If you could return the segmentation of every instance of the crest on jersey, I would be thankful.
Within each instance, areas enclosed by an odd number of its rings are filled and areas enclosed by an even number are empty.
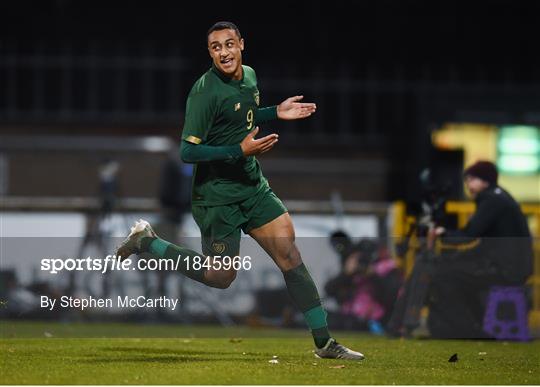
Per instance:
[[[241,103],[239,102],[235,104],[234,107],[234,111],[236,111],[240,110],[241,106]]]
[[[217,242],[217,241],[212,243],[212,248],[217,254],[221,254],[225,251],[226,247],[226,244],[223,242]]]
[[[259,106],[260,102],[260,95],[258,91],[254,93],[254,99],[256,103],[257,106]]]

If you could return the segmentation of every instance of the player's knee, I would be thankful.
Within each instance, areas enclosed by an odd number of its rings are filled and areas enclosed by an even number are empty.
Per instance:
[[[233,283],[235,279],[237,274],[236,271],[232,270],[227,270],[229,271],[220,271],[219,276],[217,276],[212,286],[221,289],[227,289]]]
[[[289,261],[293,262],[294,263],[301,263],[301,256],[299,251],[295,244],[293,242],[293,245],[291,249],[290,249],[287,257]]]
[[[289,249],[277,260],[279,266],[282,271],[286,271],[296,267],[302,263],[302,259],[299,251],[294,242]]]

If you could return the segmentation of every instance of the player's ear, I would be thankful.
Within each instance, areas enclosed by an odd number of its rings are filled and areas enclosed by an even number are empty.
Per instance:
[[[244,49],[244,40],[242,37],[239,42],[240,44],[240,48],[242,52]]]

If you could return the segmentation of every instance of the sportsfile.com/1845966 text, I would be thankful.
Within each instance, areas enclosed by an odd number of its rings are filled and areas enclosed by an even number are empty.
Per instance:
[[[121,260],[114,255],[108,255],[104,258],[68,258],[64,259],[56,258],[45,258],[41,259],[40,271],[45,271],[51,274],[56,274],[63,271],[95,271],[103,274],[110,271],[150,270],[151,271],[177,271],[180,266],[189,270],[211,269],[218,270],[252,270],[251,256],[240,257],[218,256],[209,257],[193,256],[179,256],[175,259],[171,258],[151,258],[147,259],[141,258],[134,260],[128,258]]]

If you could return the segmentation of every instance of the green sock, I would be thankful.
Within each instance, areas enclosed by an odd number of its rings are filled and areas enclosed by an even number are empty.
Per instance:
[[[315,344],[318,348],[322,348],[327,342],[330,336],[326,319],[327,315],[326,311],[323,309],[318,292],[312,278],[304,264],[303,263],[295,268],[287,271],[283,273],[287,288],[290,295],[293,300],[304,315],[307,324],[311,331]]]
[[[159,238],[146,237],[141,240],[141,247],[143,251],[150,253],[160,258],[174,260],[175,264],[179,259],[178,271],[190,278],[199,282],[204,283],[204,272],[207,270],[202,266],[196,270],[194,268],[193,261],[193,257],[198,256],[204,261],[205,256],[190,249],[178,246]],[[190,257],[189,265],[184,259],[186,257]]]

